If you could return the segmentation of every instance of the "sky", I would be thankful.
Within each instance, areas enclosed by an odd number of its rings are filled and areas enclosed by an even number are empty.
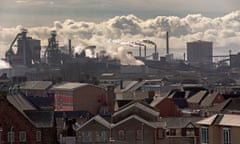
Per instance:
[[[109,19],[115,16],[119,16],[132,14],[140,18],[144,19],[151,18],[162,15],[163,16],[168,16],[173,15],[182,17],[188,14],[200,13],[206,16],[212,17],[216,17],[235,11],[239,9],[240,1],[238,0],[213,0],[209,1],[205,0],[1,0],[0,11],[0,19],[1,17],[0,25],[6,27],[19,25],[30,26],[35,26],[50,25],[55,20],[62,21],[66,19],[71,19],[85,21],[89,21],[98,22]]]
[[[169,31],[170,39],[170,51],[181,57],[185,51],[186,46],[186,42],[190,41],[201,40],[213,41],[215,49],[215,53],[221,54],[225,54],[231,49],[234,53],[238,52],[240,36],[240,12],[239,8],[240,0],[148,0],[0,0],[0,53],[0,57],[3,57],[5,52],[21,28],[28,28],[28,35],[36,39],[40,39],[42,45],[46,45],[51,30],[56,30],[58,34],[58,39],[62,44],[66,43],[67,39],[72,39],[77,51],[82,47],[88,45],[96,45],[101,49],[106,49],[110,51],[117,51],[117,47],[127,47],[126,43],[130,41],[138,41],[144,39],[149,39],[153,41],[157,44],[160,55],[164,55],[165,49],[165,39],[166,31]]]

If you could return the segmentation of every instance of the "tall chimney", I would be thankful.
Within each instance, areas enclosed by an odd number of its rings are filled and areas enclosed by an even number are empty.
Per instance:
[[[166,33],[166,54],[169,55],[169,39],[168,30]]]
[[[71,40],[70,38],[68,42],[69,50],[69,56],[73,57],[72,56],[72,51]]]

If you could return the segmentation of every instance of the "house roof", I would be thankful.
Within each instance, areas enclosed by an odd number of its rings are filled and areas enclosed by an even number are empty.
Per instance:
[[[85,117],[90,118],[94,116],[89,112],[87,111],[55,111],[54,114],[56,118],[61,118],[68,117],[66,118],[73,117]]]
[[[20,89],[28,89],[41,90],[45,90],[49,88],[53,83],[54,82],[48,81],[27,81],[25,82],[20,85]]]
[[[53,125],[53,116],[54,118],[53,112],[49,111],[41,111],[37,110],[37,108],[31,103],[26,99],[26,97],[18,93],[14,94],[11,94],[7,95],[7,98],[8,102],[12,104],[27,120],[33,125],[38,128],[52,127]]]
[[[120,92],[125,92],[130,91],[131,88],[135,86],[138,82],[139,81],[122,81],[122,87],[123,87],[121,90],[121,84],[115,88],[115,92],[119,93]]]
[[[238,114],[216,114],[214,115],[209,117],[202,120],[198,122],[197,123],[201,125],[214,125],[229,126],[233,126],[240,127],[240,123],[239,118],[240,120],[240,115]]]
[[[203,107],[213,106],[212,105],[212,104],[217,96],[218,96],[219,93],[217,92],[212,92],[214,93],[209,93],[203,100],[200,105]]]
[[[157,128],[157,125],[153,123],[147,121],[140,117],[136,115],[132,115],[126,118],[121,121],[120,121],[112,126],[114,127],[118,126],[132,119],[135,119],[141,122],[142,123],[154,128]]]
[[[214,112],[220,112],[235,111],[240,111],[240,98],[230,98],[228,99],[222,103],[215,106],[211,108],[209,108],[209,111]]]
[[[22,114],[24,110],[36,110],[36,108],[33,104],[28,101],[26,97],[18,93],[14,94],[13,96],[13,94],[9,95],[11,94],[7,95],[7,100],[16,108],[17,108]]]
[[[197,124],[204,125],[211,125],[213,123],[217,116],[217,114],[216,114],[214,115],[213,115],[207,118],[201,120],[197,122]]]
[[[205,97],[207,93],[207,91],[203,90],[200,91],[186,100],[188,101],[186,102],[191,103],[195,103],[200,104],[200,103]]]
[[[157,105],[166,98],[168,97],[166,97],[159,96],[155,98],[150,104],[150,106],[155,107]]]
[[[191,123],[192,124],[196,126],[197,128],[196,122],[202,119],[202,117],[164,117],[160,119],[162,120],[160,121],[164,121],[166,122],[166,126],[169,128],[183,128],[187,126],[187,125]]]
[[[128,104],[122,107],[119,107],[121,108],[112,115],[115,116],[121,113],[134,107],[138,108],[142,110],[155,116],[158,116],[159,114],[159,112],[153,108],[149,106],[150,105],[143,103],[145,102],[136,101],[132,101],[134,102],[131,102]]]
[[[30,119],[34,124],[37,127],[42,128],[53,127],[54,121],[54,112],[52,111],[38,111],[28,110],[23,112],[25,112],[25,113]]]
[[[84,83],[80,83],[74,82],[76,83],[72,82],[65,82],[63,83],[57,84],[52,87],[51,90],[67,90],[72,91],[78,88],[83,87],[88,85],[90,84]]]
[[[111,128],[111,123],[110,123],[106,120],[100,116],[98,115],[97,115],[93,117],[82,125],[76,129],[77,131],[89,124],[90,122],[95,121],[104,126],[107,128]]]

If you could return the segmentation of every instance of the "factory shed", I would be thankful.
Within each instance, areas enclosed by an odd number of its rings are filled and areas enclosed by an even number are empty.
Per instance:
[[[99,87],[95,85],[84,83],[80,83],[64,82],[66,83],[62,83],[54,85],[50,90],[54,95],[55,102],[55,111],[78,111],[82,110],[87,111],[95,115],[99,112],[101,107],[105,104],[106,104],[106,90],[103,88]],[[107,107],[105,110],[108,111]]]

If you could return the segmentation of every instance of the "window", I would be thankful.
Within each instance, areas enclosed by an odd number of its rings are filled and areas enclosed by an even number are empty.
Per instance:
[[[141,129],[137,129],[136,132],[136,140],[138,141],[139,140],[143,140],[143,130]]]
[[[42,131],[37,131],[36,134],[36,140],[37,142],[41,142],[42,137],[41,132]]]
[[[82,142],[92,142],[92,132],[88,131],[84,132],[81,133],[82,138]]]
[[[163,139],[165,137],[165,133],[164,129],[160,128],[158,128],[157,131],[157,135],[158,139]]]
[[[202,127],[201,130],[201,140],[202,144],[208,144],[209,140],[208,133],[208,127]]]
[[[14,132],[8,132],[8,142],[14,142]]]
[[[225,127],[223,129],[223,144],[230,144],[231,143],[230,134],[230,129]]]
[[[26,142],[26,132],[24,131],[20,131],[19,134],[19,142]]]
[[[95,132],[96,136],[96,142],[107,142],[107,131],[97,131]]]
[[[125,131],[123,130],[119,130],[118,133],[118,140],[122,141],[125,140]]]

